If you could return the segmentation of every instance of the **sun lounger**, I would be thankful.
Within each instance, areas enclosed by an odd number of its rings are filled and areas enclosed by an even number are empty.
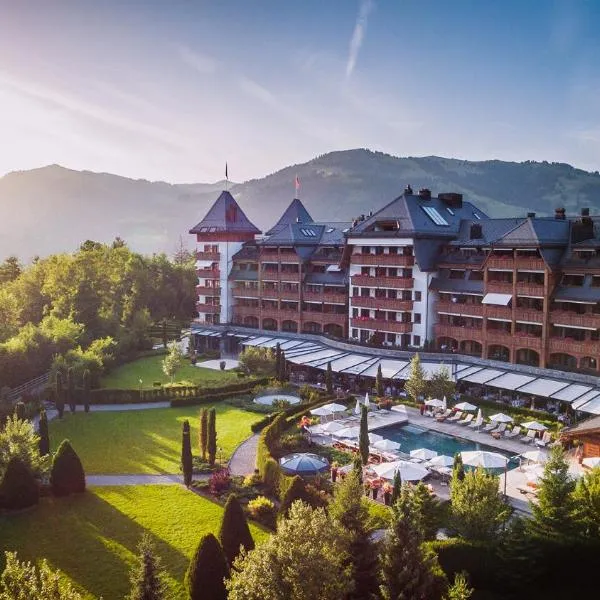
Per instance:
[[[453,416],[448,418],[447,421],[452,421],[450,422],[458,421],[461,419],[462,419],[464,413],[460,411]]]
[[[471,414],[469,414],[463,419],[457,422],[458,425],[466,425],[470,424],[473,420],[475,415]]]
[[[492,422],[487,424],[486,424],[482,430],[484,432],[488,433],[494,430],[498,427],[498,424],[494,422]]]
[[[481,427],[483,422],[484,421],[480,420],[478,422],[477,418],[476,420],[469,424],[468,425],[469,428],[473,429],[477,429]]]
[[[506,429],[507,425],[506,423],[500,423],[496,429],[492,430],[489,432],[492,436],[496,438],[500,438]]]
[[[522,442],[528,444],[532,442],[535,438],[536,434],[536,430],[528,430],[527,434],[524,436],[522,436],[518,439]]]
[[[535,441],[535,445],[539,447],[545,447],[549,445],[552,440],[550,432],[546,431],[543,435],[541,439],[536,439]]]
[[[436,416],[436,420],[438,421],[442,421],[446,419],[451,416],[452,412],[452,409],[447,409],[446,411]]]
[[[519,426],[514,426],[512,430],[508,432],[508,430],[504,432],[504,437],[510,439],[510,438],[514,438],[521,434],[521,429],[523,429]]]

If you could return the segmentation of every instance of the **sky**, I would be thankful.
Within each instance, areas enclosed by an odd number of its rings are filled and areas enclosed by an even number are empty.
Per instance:
[[[587,170],[600,170],[600,2],[596,0],[317,0],[169,0],[71,0],[0,0],[0,174],[54,164],[133,177],[174,182],[210,182],[222,179],[226,161],[233,182],[257,178],[334,150],[368,148],[400,156],[434,155],[473,160],[543,160],[569,163]]]

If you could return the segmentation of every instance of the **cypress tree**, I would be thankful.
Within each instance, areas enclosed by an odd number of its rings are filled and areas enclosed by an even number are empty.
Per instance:
[[[288,372],[286,360],[285,355],[285,353],[282,349],[280,359],[279,377],[278,377],[280,381],[284,382],[288,381]]]
[[[167,324],[166,319],[163,319],[161,324],[163,348],[167,349],[168,342],[167,329]]]
[[[69,367],[67,371],[66,390],[67,398],[67,402],[69,406],[71,413],[74,413],[76,409],[76,399],[75,394],[74,375],[73,368]]]
[[[369,455],[369,446],[368,423],[368,411],[367,407],[363,405],[361,409],[360,431],[359,438],[359,452],[363,465],[366,465],[368,463]]]
[[[239,502],[234,494],[230,494],[225,505],[219,536],[219,540],[229,565],[231,567],[235,559],[240,554],[240,547],[243,546],[247,551],[254,550],[254,542],[250,532],[246,517],[242,508]]]
[[[62,373],[59,371],[56,372],[55,387],[55,403],[59,418],[62,418],[64,413],[64,393],[62,377]]]
[[[90,372],[87,368],[83,374],[83,382],[82,386],[83,390],[83,399],[84,409],[87,414],[90,409],[91,384],[91,377]]]
[[[281,350],[280,343],[277,343],[276,346],[275,365],[275,369],[276,377],[281,380],[282,369],[281,368]]]
[[[326,388],[328,395],[332,395],[333,393],[333,377],[331,365],[331,362],[327,362],[327,366],[325,378]]]
[[[376,388],[377,394],[380,398],[384,396],[384,386],[382,373],[381,364],[379,364],[378,367],[376,377]]]
[[[402,491],[402,481],[400,472],[399,470],[395,472],[393,480],[393,488],[392,490],[391,503],[394,507],[396,503],[400,498]]]
[[[199,442],[199,448],[202,461],[206,461],[207,448],[208,440],[208,411],[206,408],[202,408],[200,412]]]
[[[192,480],[193,463],[192,457],[189,420],[184,420],[182,428],[182,452],[181,457],[183,476],[184,483],[188,489],[191,484]]]
[[[37,504],[39,500],[39,490],[38,485],[31,471],[25,463],[17,456],[12,456],[8,462],[4,475],[0,484],[0,507],[12,510],[22,509]]]
[[[208,428],[207,444],[208,460],[210,465],[214,466],[216,457],[217,447],[216,417],[216,413],[215,408],[210,408],[208,415],[208,423],[207,430]]]
[[[155,550],[149,535],[145,532],[138,546],[138,554],[136,562],[130,573],[131,590],[126,600],[163,600],[167,598],[168,590],[164,572],[161,566],[161,562],[159,557],[155,555]]]
[[[224,580],[229,574],[226,557],[220,544],[213,534],[209,533],[202,537],[186,572],[184,584],[190,600],[226,600],[227,596]]]
[[[40,439],[38,444],[40,456],[44,456],[50,453],[50,449],[49,432],[47,416],[46,412],[43,408],[40,412],[39,420],[38,433]]]
[[[25,409],[25,403],[22,401],[18,401],[15,405],[15,414],[16,418],[22,421],[26,420]]]
[[[452,474],[452,479],[461,482],[465,479],[465,473],[463,461],[460,453],[455,453]]]
[[[420,361],[420,357],[417,352],[411,360],[409,377],[406,381],[404,386],[406,391],[415,402],[419,402],[426,386],[425,374]]]
[[[80,459],[72,447],[69,440],[63,440],[54,456],[51,469],[50,478],[50,485],[55,496],[64,496],[74,493],[83,493],[86,487],[85,474]]]
[[[358,479],[362,486],[363,480],[363,464],[361,459],[360,454],[356,455],[353,461],[353,467],[352,471],[357,475]]]

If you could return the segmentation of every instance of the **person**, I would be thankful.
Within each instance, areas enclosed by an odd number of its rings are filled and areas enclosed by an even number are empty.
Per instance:
[[[420,415],[423,416],[425,411],[425,405],[424,403],[420,403],[419,409],[420,411]]]

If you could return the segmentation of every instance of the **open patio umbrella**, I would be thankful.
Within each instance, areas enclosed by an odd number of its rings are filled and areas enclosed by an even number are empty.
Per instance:
[[[521,454],[520,456],[525,459],[537,463],[544,463],[549,459],[546,453],[539,450],[532,450]]]
[[[513,418],[509,416],[502,413],[498,413],[490,417],[490,421],[500,423],[509,423],[513,422]]]
[[[321,408],[326,408],[330,410],[332,413],[343,412],[347,409],[347,407],[338,403],[332,403],[325,405]]]
[[[544,431],[548,429],[546,426],[536,421],[529,421],[531,422],[523,423],[522,425],[525,429],[530,430],[540,431]]]
[[[298,453],[285,456],[280,459],[280,467],[284,473],[292,475],[313,475],[325,471],[329,468],[329,462],[324,458],[315,454],[309,453]]]
[[[454,463],[454,458],[450,456],[444,455],[438,455],[427,461],[426,466],[435,467],[452,467]]]
[[[368,435],[370,443],[374,443],[383,440],[383,436],[373,433],[369,433]]]
[[[325,408],[327,407],[317,407],[319,408],[311,409],[310,413],[315,416],[327,416],[332,414],[332,410]]]
[[[370,403],[368,391],[365,396],[364,402],[364,406],[368,409],[370,408]]]
[[[437,456],[437,452],[426,448],[419,448],[421,449],[410,450],[410,457],[423,460],[428,460],[433,458]]]
[[[357,398],[355,407],[354,412],[355,415],[360,415],[361,413],[361,408],[359,398],[358,400]]]
[[[356,426],[351,427],[347,427],[339,430],[334,434],[338,437],[347,438],[358,438],[360,433],[360,428]]]
[[[382,439],[373,443],[373,447],[374,447],[380,450],[387,451],[394,451],[399,449],[401,445],[397,442],[387,439]]]
[[[472,404],[468,402],[462,402],[457,404],[453,407],[453,408],[460,411],[473,411],[477,409],[477,406]]]
[[[420,465],[406,461],[400,460],[376,465],[371,468],[379,477],[390,480],[394,478],[395,473],[399,471],[402,481],[419,481],[428,475],[429,471],[427,469]]]
[[[582,460],[582,464],[588,467],[593,468],[600,466],[600,457],[587,457]]]
[[[320,426],[320,431],[327,433],[334,433],[340,430],[345,428],[345,426],[338,422],[334,421],[331,421],[327,423]]]
[[[437,399],[433,398],[435,399],[430,399],[425,402],[425,405],[437,408],[442,408],[444,404],[442,400]]]
[[[509,459],[498,453],[486,451],[465,451],[467,452],[460,452],[464,465],[476,467],[491,468],[505,468]]]

